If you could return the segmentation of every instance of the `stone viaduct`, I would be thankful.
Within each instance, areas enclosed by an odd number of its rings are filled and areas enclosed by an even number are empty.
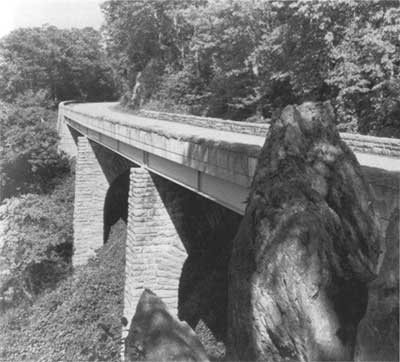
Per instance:
[[[245,209],[246,199],[257,162],[257,157],[268,130],[268,124],[240,123],[224,120],[146,111],[131,113],[121,110],[116,103],[87,103],[65,102],[59,105],[58,129],[61,139],[61,148],[76,157],[76,172],[74,226],[74,266],[84,264],[107,239],[111,226],[121,217],[127,224],[124,314],[130,320],[143,287],[149,288],[159,295],[180,318],[186,319],[193,327],[201,318],[217,338],[224,339],[227,290],[227,269],[232,241]],[[348,134],[340,134],[356,155],[376,195],[382,230],[386,237],[388,250],[398,251],[400,156],[400,140]]]

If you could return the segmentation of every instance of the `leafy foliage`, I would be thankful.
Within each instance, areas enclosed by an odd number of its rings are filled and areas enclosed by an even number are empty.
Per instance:
[[[103,28],[107,44],[107,53],[114,70],[115,77],[125,104],[134,105],[131,98],[138,75],[143,72],[142,77],[145,85],[142,97],[147,100],[150,94],[155,91],[155,84],[167,65],[174,71],[181,67],[182,54],[186,52],[185,44],[191,29],[181,16],[177,13],[177,9],[185,9],[192,3],[199,3],[205,1],[193,0],[156,0],[118,1],[112,0],[103,2],[102,7],[108,25]]]
[[[342,42],[333,47],[331,55],[335,65],[330,72],[328,82],[338,89],[337,100],[339,113],[346,122],[354,124],[358,122],[358,130],[364,133],[376,131],[383,135],[400,137],[400,10],[398,6],[394,7],[392,2],[373,2],[368,5],[360,3],[356,9],[357,16],[353,16],[344,30]]]
[[[25,360],[42,362],[51,361],[107,361],[111,362],[120,360],[120,344],[123,291],[125,226],[121,222],[116,224],[112,232],[108,243],[101,248],[96,257],[90,261],[88,265],[75,270],[75,273],[61,283],[55,290],[44,293],[32,306],[23,306],[7,311],[0,319],[0,337],[2,341],[0,349],[0,358],[11,362]]]
[[[0,42],[0,98],[7,101],[13,101],[18,95],[30,90],[34,92],[41,90],[46,90],[51,100],[55,102],[68,99],[97,100],[106,100],[114,97],[114,84],[111,70],[106,61],[102,47],[100,33],[91,28],[65,30],[50,26],[43,26],[39,28],[21,28],[13,31],[8,35],[2,38]]]
[[[73,180],[71,175],[59,184],[51,195],[26,194],[20,197],[7,199],[0,207],[0,237],[2,241],[0,250],[1,266],[2,271],[0,281],[1,303],[3,307],[15,305],[27,300],[32,302],[37,295],[44,290],[55,286],[58,281],[64,278],[70,271],[72,252],[72,223],[73,201]]]
[[[22,193],[50,191],[60,177],[69,170],[69,161],[66,155],[58,151],[58,135],[55,129],[55,112],[40,106],[40,101],[46,101],[33,95],[30,101],[38,100],[38,104],[25,103],[24,98],[18,98],[15,105],[7,105],[7,112],[0,121],[1,130],[0,135],[0,161],[1,191],[0,200]]]
[[[176,109],[193,113],[244,120],[254,115],[262,115],[268,118],[277,110],[289,104],[320,100],[330,100],[336,109],[342,130],[400,136],[399,112],[400,66],[400,10],[398,1],[361,1],[347,0],[307,1],[219,0],[210,2],[193,0],[181,2],[162,0],[122,2],[111,0],[102,5],[107,24],[104,29],[107,39],[108,52],[114,56],[113,64],[122,92],[131,96],[137,75],[154,59],[161,64],[156,86],[150,86],[144,100],[153,108]],[[146,84],[146,76],[140,80]]]

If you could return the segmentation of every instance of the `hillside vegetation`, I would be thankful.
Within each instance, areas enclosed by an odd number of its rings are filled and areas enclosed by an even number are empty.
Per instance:
[[[73,232],[72,221],[74,194],[74,161],[57,149],[59,139],[56,127],[58,102],[66,99],[99,100],[116,99],[111,67],[107,63],[100,33],[92,28],[63,30],[47,25],[42,27],[17,29],[0,39],[0,327],[0,361],[42,361],[119,360],[120,334],[121,330],[123,274],[124,263],[121,242],[125,241],[123,227],[113,234],[115,238],[84,268],[76,269],[72,275]]]
[[[108,243],[98,251],[96,257],[90,260],[88,265],[75,270],[74,274],[63,281],[53,290],[44,292],[32,305],[23,304],[16,308],[10,309],[0,317],[0,360],[20,362],[24,360],[41,362],[66,361],[119,361],[120,353],[121,319],[123,311],[124,259],[125,226],[123,222],[119,222],[114,226]]]
[[[36,194],[32,193],[6,199],[0,207],[0,311],[25,302],[33,302],[44,290],[55,287],[58,282],[70,274],[73,244],[72,235],[72,218],[74,195],[73,189],[74,185],[73,175],[67,175],[51,194]]]
[[[53,288],[71,273],[72,241],[72,227],[74,172],[74,161],[58,149],[59,136],[56,127],[58,102],[67,99],[94,100],[113,100],[116,96],[111,66],[107,63],[101,33],[91,28],[62,30],[48,24],[41,27],[16,29],[0,39],[0,253],[0,307],[1,311],[26,303],[33,303],[46,291]]]
[[[277,1],[253,0],[219,0],[215,1],[195,0],[136,0],[128,1],[108,0],[102,5],[106,20],[104,28],[108,54],[123,102],[131,107],[145,107],[158,110],[177,111],[239,120],[269,118],[278,110],[290,104],[300,104],[306,101],[331,101],[336,109],[341,130],[400,137],[400,6],[398,1],[311,0]]]

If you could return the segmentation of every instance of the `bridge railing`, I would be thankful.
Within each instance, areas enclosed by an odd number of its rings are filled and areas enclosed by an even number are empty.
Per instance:
[[[266,135],[270,126],[269,121],[265,123],[260,123],[240,122],[215,118],[160,112],[146,110],[142,110],[138,112],[142,116],[150,118],[170,121],[210,128],[252,135]],[[394,157],[400,157],[400,139],[379,137],[340,132],[342,138],[354,151],[362,153],[376,154]]]
[[[342,138],[353,151],[362,153],[373,154],[392,157],[400,158],[400,139],[379,137],[362,135],[358,134],[344,133],[340,133]]]
[[[234,134],[221,131],[219,127],[232,127],[232,121],[218,120],[214,124],[215,132],[203,132],[195,127],[174,127],[170,121],[181,123],[193,122],[189,124],[203,127],[216,119],[168,114],[147,113],[148,123],[143,115],[121,112],[116,103],[78,105],[62,103],[59,107],[60,120],[91,140],[158,174],[205,196],[233,210],[242,214],[250,185],[257,166],[258,155],[263,145],[268,125],[240,124],[240,128],[231,128],[231,132],[246,133],[243,137],[238,137]],[[400,140],[342,133],[342,137],[353,150],[361,166],[400,174]]]
[[[163,112],[159,112],[146,110],[137,111],[138,116],[167,121],[192,125],[202,127],[263,137],[265,137],[269,128],[269,124],[263,123],[238,122],[230,120],[225,120],[217,118],[195,116]],[[370,136],[347,133],[340,133],[342,138],[354,152],[400,158],[400,139]],[[66,116],[70,113],[90,117],[93,115],[85,114],[68,106],[76,102],[71,101],[60,103],[58,111]],[[101,120],[115,124],[119,124],[123,126],[129,126],[129,120],[125,121],[102,117]],[[251,154],[254,154],[254,150],[252,150]]]
[[[150,118],[169,121],[176,122],[198,126],[206,128],[210,128],[227,131],[253,135],[266,135],[269,128],[269,124],[267,121],[264,123],[238,122],[239,121],[226,120],[218,118],[197,116],[171,113],[146,110],[139,110],[139,115]]]

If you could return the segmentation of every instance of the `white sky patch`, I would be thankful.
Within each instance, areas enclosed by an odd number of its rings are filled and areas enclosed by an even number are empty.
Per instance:
[[[18,1],[12,0],[4,0],[0,1],[0,37],[10,32],[14,27],[15,11],[16,13],[17,5]]]
[[[21,27],[39,27],[45,24],[55,25],[60,28],[73,28],[71,27],[82,28],[88,26],[98,29],[103,21],[103,17],[99,5],[105,0],[0,0],[0,37],[6,35],[12,30]]]

